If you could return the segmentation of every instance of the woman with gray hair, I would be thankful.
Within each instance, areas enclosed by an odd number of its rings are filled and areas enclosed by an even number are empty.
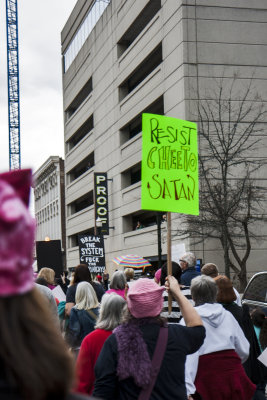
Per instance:
[[[93,392],[95,378],[94,371],[94,367],[99,354],[106,339],[112,334],[112,330],[116,328],[119,325],[123,308],[126,302],[122,297],[114,293],[106,294],[102,298],[99,317],[95,326],[95,330],[85,337],[82,343],[77,361],[76,370],[77,380],[76,387],[76,391],[88,394]]]
[[[115,271],[111,279],[110,284],[110,289],[105,293],[115,293],[119,295],[125,299],[125,289],[127,281],[126,282],[126,277],[123,271]]]
[[[221,304],[216,303],[217,290],[217,286],[214,280],[208,276],[202,275],[193,279],[191,285],[191,294],[195,304],[195,309],[201,317],[206,331],[206,337],[203,344],[196,353],[187,356],[185,375],[188,399],[196,399],[203,398],[206,400],[238,399],[239,400],[251,400],[255,390],[255,386],[246,375],[241,363],[245,362],[249,354],[249,344],[242,330],[232,314],[225,310]],[[184,325],[183,319],[180,323]]]

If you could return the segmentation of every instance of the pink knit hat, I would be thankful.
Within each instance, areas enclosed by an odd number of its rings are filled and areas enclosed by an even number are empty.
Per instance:
[[[130,313],[136,318],[154,317],[159,315],[162,309],[163,305],[163,292],[166,288],[161,287],[152,280],[147,278],[140,278],[131,285],[128,291],[127,296],[127,302]]]
[[[34,284],[33,276],[32,261],[35,227],[35,223],[28,210],[29,198],[31,182],[31,170],[18,170],[0,174],[0,296],[4,297],[13,295],[22,294],[32,289]]]

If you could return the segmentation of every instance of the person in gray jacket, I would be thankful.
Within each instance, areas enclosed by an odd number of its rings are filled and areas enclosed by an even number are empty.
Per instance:
[[[55,299],[51,290],[47,287],[43,285],[39,284],[35,282],[35,285],[38,290],[42,295],[44,298],[44,299],[48,304],[50,311],[52,312],[53,318],[55,321],[57,326],[59,327],[59,322],[57,306]]]

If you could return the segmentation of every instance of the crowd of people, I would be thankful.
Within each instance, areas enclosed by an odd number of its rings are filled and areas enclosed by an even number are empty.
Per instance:
[[[188,251],[172,264],[172,274],[168,275],[167,264],[162,265],[152,280],[143,275],[136,280],[133,268],[115,271],[110,278],[107,271],[93,279],[87,265],[83,264],[77,265],[72,276],[56,277],[53,269],[44,266],[35,277],[32,267],[32,256],[35,232],[35,224],[28,210],[31,173],[28,169],[0,174],[0,313],[2,320],[0,326],[0,398],[4,400],[43,400],[108,399],[171,400],[264,400],[267,377],[266,368],[257,358],[267,348],[267,322],[265,314],[259,308],[252,311],[242,305],[238,291],[234,288],[230,279],[220,274],[216,264],[206,263],[199,272],[196,268],[196,256]],[[65,294],[65,300],[58,299],[54,291],[59,286]]]

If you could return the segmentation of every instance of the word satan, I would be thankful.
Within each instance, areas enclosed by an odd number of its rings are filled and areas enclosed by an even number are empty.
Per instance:
[[[173,212],[198,215],[199,211],[198,166],[197,135],[197,127],[195,123],[170,117],[152,114],[143,114],[142,117],[142,186],[141,199],[142,209]]]

